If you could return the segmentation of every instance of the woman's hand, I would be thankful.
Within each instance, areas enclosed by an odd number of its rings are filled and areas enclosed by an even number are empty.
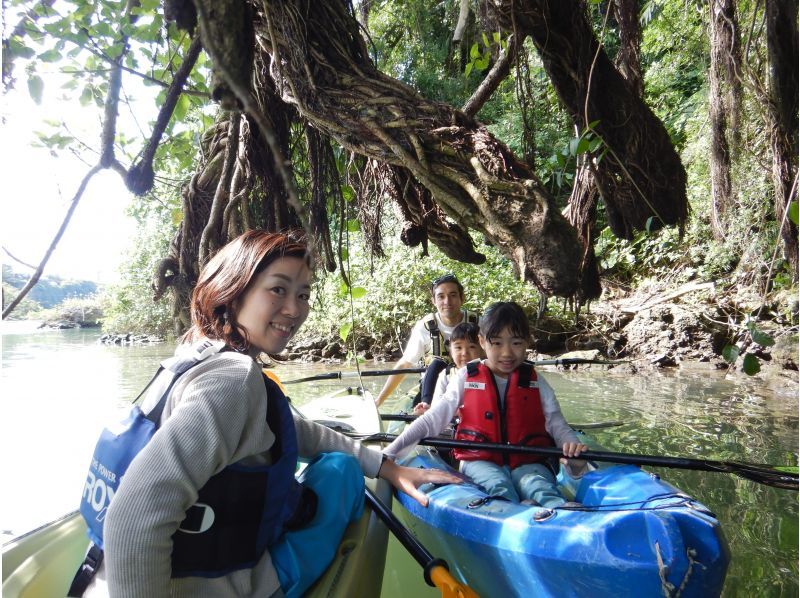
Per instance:
[[[572,460],[588,449],[587,445],[577,442],[565,442],[562,447],[562,451],[564,455],[559,461],[568,468],[570,475],[577,477],[585,473],[585,469],[587,468],[587,464],[585,460]]]
[[[385,459],[379,471],[379,477],[386,480],[396,488],[412,497],[424,507],[428,506],[428,497],[417,489],[421,484],[428,483],[444,484],[451,483],[461,483],[462,479],[456,475],[434,468],[428,469],[399,466],[389,459]]]

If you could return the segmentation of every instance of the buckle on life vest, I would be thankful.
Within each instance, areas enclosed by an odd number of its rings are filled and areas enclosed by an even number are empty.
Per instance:
[[[76,573],[67,594],[68,597],[78,597],[82,596],[96,574],[103,561],[104,554],[102,549],[94,543],[92,543],[87,553],[84,561]]]

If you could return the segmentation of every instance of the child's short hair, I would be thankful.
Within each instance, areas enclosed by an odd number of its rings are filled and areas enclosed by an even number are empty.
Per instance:
[[[450,338],[450,342],[465,340],[478,345],[478,327],[476,324],[469,322],[462,322],[455,327],[452,332]]]
[[[524,338],[526,342],[530,340],[530,328],[528,318],[521,306],[514,302],[497,302],[489,305],[480,321],[480,333],[485,339],[489,340],[499,335],[504,329],[508,328],[514,336]]]

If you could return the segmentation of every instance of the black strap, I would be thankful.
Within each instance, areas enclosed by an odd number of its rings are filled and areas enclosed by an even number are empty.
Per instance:
[[[440,345],[440,333],[436,319],[434,314],[429,320],[425,321],[424,326],[428,331],[430,335],[432,343],[431,351],[434,356],[440,356],[442,353],[442,349]]]
[[[102,563],[104,555],[102,550],[96,545],[92,543],[83,563],[77,572],[68,591],[67,596],[71,598],[74,597],[81,597],[94,577]]]
[[[532,367],[530,363],[524,362],[518,367],[519,376],[518,377],[518,386],[522,388],[528,388],[532,377]]]
[[[478,367],[480,363],[480,360],[474,360],[466,363],[467,373],[467,377],[475,377],[478,373]]]

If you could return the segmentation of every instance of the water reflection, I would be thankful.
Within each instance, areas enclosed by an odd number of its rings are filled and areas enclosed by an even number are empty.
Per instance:
[[[108,347],[95,344],[97,331],[13,332],[3,323],[2,377],[3,408],[0,432],[5,490],[0,499],[0,529],[16,535],[76,507],[86,467],[100,427],[122,411],[150,379],[159,361],[173,353],[170,345],[146,347]],[[798,445],[798,400],[791,390],[771,389],[754,380],[727,380],[718,372],[631,375],[623,372],[582,371],[565,373],[545,371],[546,376],[555,389],[569,422],[585,423],[621,420],[625,425],[593,431],[593,436],[609,450],[668,456],[682,456],[781,464],[796,463]],[[671,483],[694,496],[718,515],[730,545],[732,556],[724,596],[796,596],[798,592],[798,499],[795,493],[763,486],[728,474],[654,469]],[[419,568],[395,542],[391,543],[383,596],[439,595],[424,584]],[[288,392],[297,404],[343,387],[341,382],[326,381],[288,386]],[[331,370],[317,366],[279,365],[276,372],[285,381]],[[385,378],[363,378],[366,387],[377,394]],[[397,400],[384,404],[384,412],[396,411]],[[416,383],[410,375],[401,387],[406,390]],[[353,378],[343,384],[358,385]]]

